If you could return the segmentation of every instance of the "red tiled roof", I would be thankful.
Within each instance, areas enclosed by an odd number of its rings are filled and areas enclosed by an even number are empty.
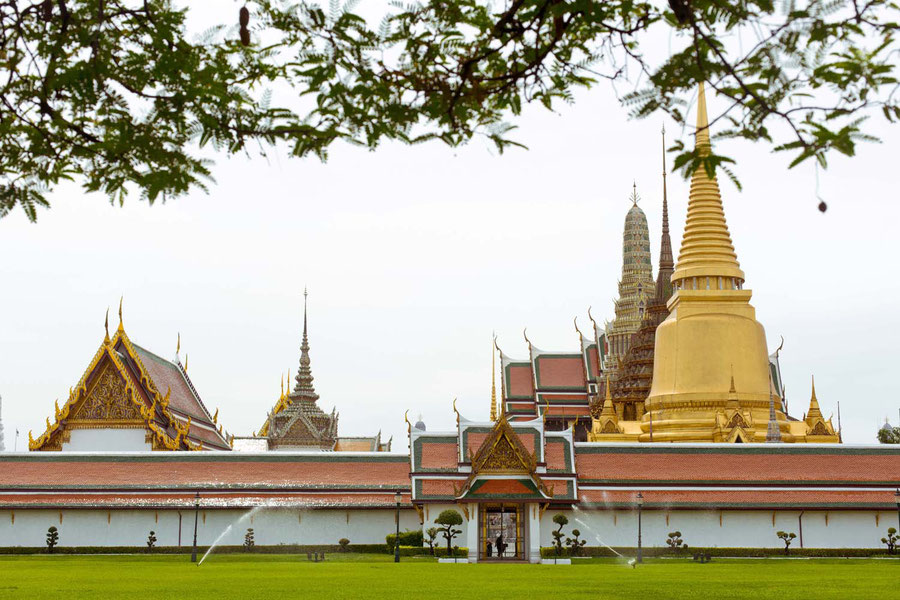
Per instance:
[[[539,389],[560,388],[585,388],[583,356],[564,356],[542,355],[536,359],[536,373]]]
[[[120,455],[96,456],[62,453],[49,456],[43,453],[36,456],[0,457],[0,491],[32,488],[62,490],[72,487],[83,489],[117,489],[132,488],[155,489],[192,488],[302,488],[331,489],[404,488],[409,486],[409,465],[407,457],[392,455],[381,458],[328,453],[299,455],[276,453],[269,455],[201,453],[156,453],[152,455]]]
[[[221,449],[230,449],[228,443],[218,431],[203,403],[190,384],[186,375],[178,365],[155,354],[131,342],[132,346],[159,393],[164,395],[170,390],[169,408],[186,418],[190,417],[193,423],[188,435],[195,442],[202,441],[205,447],[214,446]],[[209,426],[213,431],[205,430],[200,427],[194,427],[193,422]]]
[[[438,479],[428,479],[422,480],[421,494],[423,497],[434,496],[456,496],[456,490],[454,486],[461,488],[465,481],[464,477],[458,480]]]
[[[534,397],[534,387],[532,377],[531,367],[527,365],[509,365],[507,369],[509,376],[506,388],[507,397]]]
[[[734,481],[796,483],[823,482],[885,483],[896,485],[900,480],[900,449],[890,450],[877,446],[868,448],[792,446],[739,446],[680,447],[676,445],[654,446],[591,447],[579,443],[576,447],[576,467],[580,481],[590,480],[624,482],[648,482],[661,481],[673,483],[700,482],[723,483]]]
[[[510,479],[492,479],[486,481],[476,489],[468,494],[469,497],[486,496],[501,496],[524,495],[539,495],[520,480]]]
[[[550,469],[559,470],[568,469],[565,459],[565,447],[567,443],[562,441],[556,442],[552,442],[548,440],[545,446],[545,460],[547,468]]]
[[[352,507],[395,508],[395,490],[379,493],[278,493],[270,494],[247,492],[233,493],[203,492],[201,496],[201,509],[250,507],[262,505],[276,507],[302,506],[306,508]],[[133,494],[126,493],[106,494],[73,493],[31,494],[16,494],[0,495],[0,506],[15,508],[35,508],[42,507],[67,508],[159,508],[164,509],[193,508],[195,500],[194,492],[178,494],[137,492]],[[409,504],[410,497],[408,492],[402,494],[402,504]]]
[[[421,452],[417,466],[417,470],[452,469],[456,469],[458,465],[457,443],[453,442],[437,442],[429,441],[428,438],[420,438],[421,442]]]
[[[643,496],[645,510],[657,508],[761,508],[795,506],[799,508],[808,507],[858,508],[867,507],[889,509],[895,507],[893,491],[889,489],[875,491],[809,490],[780,489],[766,490],[660,490],[650,488],[640,490]],[[580,497],[583,503],[596,504],[596,508],[627,508],[636,506],[636,490],[602,490],[580,489]]]

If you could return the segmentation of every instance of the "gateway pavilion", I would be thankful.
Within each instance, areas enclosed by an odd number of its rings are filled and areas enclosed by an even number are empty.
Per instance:
[[[313,385],[305,305],[300,364],[292,391],[283,389],[257,430],[239,437],[226,432],[201,399],[178,355],[167,360],[132,342],[125,332],[120,304],[118,331],[105,337],[83,376],[37,438],[29,434],[29,454],[0,453],[0,547],[42,546],[48,526],[58,527],[61,546],[142,547],[152,529],[160,546],[189,546],[196,514],[199,544],[241,545],[245,527],[253,527],[257,545],[333,545],[342,537],[354,544],[380,544],[394,528],[395,510],[404,529],[429,529],[442,510],[457,510],[464,521],[452,543],[468,550],[468,561],[539,561],[541,548],[552,545],[555,514],[564,513],[590,546],[634,547],[639,518],[644,546],[665,547],[668,532],[678,530],[692,547],[779,547],[778,531],[797,532],[799,548],[875,548],[897,517],[900,480],[900,447],[841,445],[840,429],[822,415],[814,387],[803,418],[788,416],[777,351],[770,355],[731,239],[716,178],[701,168],[693,174],[680,253],[674,262],[669,232],[667,199],[663,180],[663,217],[657,277],[653,280],[647,221],[634,191],[625,226],[622,274],[614,320],[600,327],[594,320],[587,336],[576,327],[579,344],[575,352],[545,352],[527,340],[528,359],[516,360],[501,352],[500,399],[493,388],[488,420],[470,420],[456,412],[456,429],[429,432],[423,423],[407,423],[408,447],[400,452],[378,434],[358,439],[338,436],[338,413],[322,411]],[[696,145],[702,154],[711,148],[703,85],[698,98]]]

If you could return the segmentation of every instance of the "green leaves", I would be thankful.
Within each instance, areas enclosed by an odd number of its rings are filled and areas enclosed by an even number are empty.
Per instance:
[[[833,151],[853,157],[860,142],[873,142],[871,115],[900,120],[896,34],[900,12],[896,0],[787,2],[698,0],[657,3],[635,0],[510,0],[502,5],[481,0],[424,0],[411,4],[397,3],[371,22],[356,12],[357,0],[330,0],[327,8],[305,0],[255,0],[199,36],[189,34],[188,12],[174,8],[169,0],[124,1],[72,0],[24,5],[0,1],[0,61],[7,76],[0,79],[0,218],[19,206],[32,221],[48,203],[46,195],[62,179],[72,179],[119,202],[135,191],[148,202],[175,197],[210,182],[210,165],[199,156],[206,147],[233,154],[284,142],[293,156],[326,158],[329,146],[338,140],[374,149],[386,139],[418,144],[434,139],[455,147],[480,136],[502,152],[516,142],[512,120],[531,102],[554,111],[559,102],[574,103],[576,90],[607,81],[635,84],[620,98],[636,119],[663,111],[682,124],[699,81],[705,81],[721,112],[709,115],[718,138],[744,138],[788,153],[790,167],[812,159],[824,167]],[[703,155],[676,144],[675,167],[686,176],[700,168],[723,173],[738,183],[727,156]],[[651,62],[641,51],[661,35],[669,40],[670,52]],[[277,100],[266,91],[277,87]]]

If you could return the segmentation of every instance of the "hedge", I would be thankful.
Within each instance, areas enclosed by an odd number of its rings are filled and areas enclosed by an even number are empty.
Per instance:
[[[423,547],[424,541],[423,532],[420,530],[406,530],[408,531],[401,532],[399,537],[400,541],[400,546],[419,547]],[[388,534],[386,537],[386,544],[392,552],[394,547],[396,536],[395,534]]]
[[[82,546],[76,547],[58,546],[54,548],[53,554],[190,554],[192,550],[191,546],[159,546],[148,552],[146,545],[141,546],[110,546],[98,547]],[[257,545],[249,552],[241,545],[228,545],[216,546],[215,553],[220,554],[250,553],[263,554],[304,554],[311,552],[340,553],[342,548],[337,544],[329,545]],[[345,552],[373,554],[393,554],[393,547],[389,552],[385,544],[350,544]],[[47,547],[0,547],[0,555],[5,554],[20,555],[47,554]],[[431,555],[427,547],[400,547],[401,556],[410,556]],[[202,556],[210,546],[198,546],[198,554]]]
[[[687,549],[673,551],[667,547],[642,547],[642,556],[647,557],[676,557],[691,558],[696,554],[707,554],[713,557],[774,557],[785,556],[783,547],[779,548],[733,548],[713,547],[707,548],[691,546]],[[887,557],[893,556],[900,559],[900,555],[888,555],[885,548],[872,548],[868,549],[850,548],[791,548],[789,556],[806,557],[870,557],[874,556]],[[603,546],[598,547],[588,546],[582,548],[580,556],[589,557],[617,557],[613,550]],[[626,557],[634,557],[637,553],[637,547],[615,547],[615,551]],[[555,546],[541,548],[541,558],[557,558],[557,550]],[[564,547],[558,556],[560,558],[570,558],[569,548]]]

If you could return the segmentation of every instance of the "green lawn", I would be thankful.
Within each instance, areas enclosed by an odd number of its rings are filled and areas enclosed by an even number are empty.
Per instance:
[[[807,599],[894,598],[900,578],[900,561],[868,559],[779,560],[719,560],[707,565],[685,560],[656,559],[634,568],[608,559],[582,560],[571,566],[536,565],[438,564],[426,558],[408,558],[396,566],[387,555],[330,555],[325,563],[308,563],[305,556],[263,555],[213,555],[199,568],[190,563],[187,556],[59,556],[0,556],[0,598],[67,599],[117,598],[214,600],[272,598],[344,598],[405,600],[414,598],[471,599],[522,599],[578,598],[635,600],[645,598],[696,599]]]

